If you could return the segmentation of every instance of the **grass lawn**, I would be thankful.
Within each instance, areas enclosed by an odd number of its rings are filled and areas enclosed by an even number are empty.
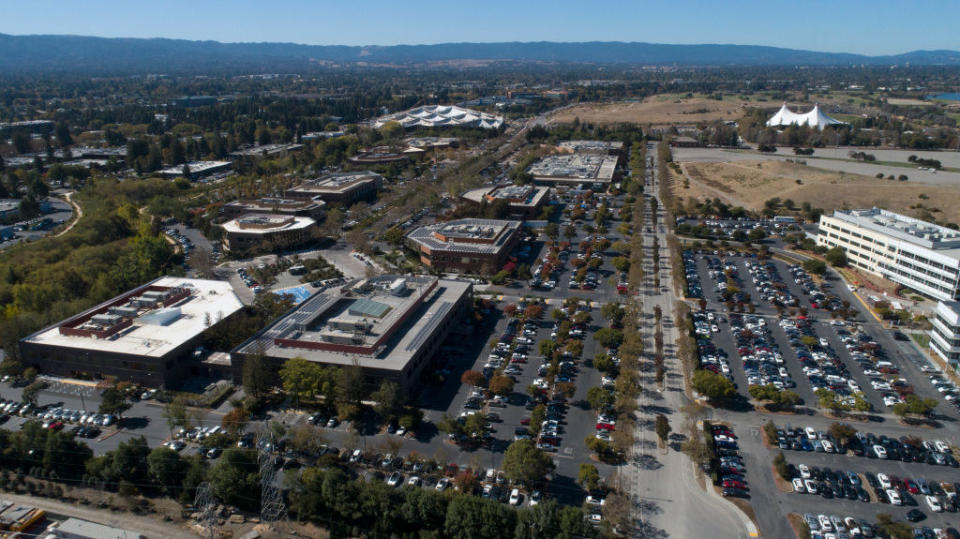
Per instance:
[[[922,348],[929,348],[930,336],[926,333],[909,333],[910,337]]]

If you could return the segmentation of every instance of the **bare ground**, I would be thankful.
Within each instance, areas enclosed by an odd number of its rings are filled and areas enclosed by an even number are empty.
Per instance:
[[[550,117],[550,123],[570,123],[577,117],[582,122],[598,124],[632,123],[645,124],[690,123],[718,120],[736,120],[743,116],[745,103],[721,101],[700,97],[682,98],[659,96],[651,96],[640,102],[627,102],[581,105],[565,109]]]
[[[888,180],[855,174],[830,171],[781,161],[768,160],[713,163],[683,163],[683,169],[690,181],[690,188],[683,188],[682,182],[676,182],[673,187],[677,196],[687,198],[721,197],[729,203],[755,210],[762,209],[764,202],[771,198],[792,199],[799,207],[804,201],[828,211],[840,208],[859,208],[875,206],[910,215],[918,215],[928,211],[938,218],[953,222],[960,222],[960,187],[923,185]]]

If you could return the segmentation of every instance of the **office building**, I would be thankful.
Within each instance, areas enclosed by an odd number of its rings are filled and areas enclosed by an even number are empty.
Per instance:
[[[293,248],[306,245],[315,239],[317,230],[316,222],[313,218],[294,215],[274,214],[247,214],[219,225],[224,229],[223,242],[224,250],[243,253],[248,251],[265,250],[273,251]]]
[[[489,205],[501,201],[507,201],[510,217],[524,220],[537,218],[543,208],[549,201],[549,188],[540,186],[528,185],[507,185],[503,186],[485,187],[468,191],[462,195],[463,200],[476,205]]]
[[[954,301],[939,301],[934,316],[931,320],[932,328],[929,332],[930,338],[930,348],[955,369],[960,367],[960,302]]]
[[[542,185],[556,185],[579,186],[584,184],[601,188],[605,188],[618,178],[618,171],[619,157],[612,155],[589,153],[576,153],[572,154],[561,154],[544,157],[529,167],[528,171],[533,177],[535,182]]]
[[[960,232],[889,211],[874,208],[858,210],[837,210],[831,215],[821,215],[817,244],[828,248],[839,247],[845,251],[849,264],[857,269],[877,275],[938,300],[952,300],[958,298],[958,279],[960,275]]]
[[[194,180],[229,171],[232,167],[232,163],[228,161],[193,161],[185,164],[170,167],[159,171],[158,174],[169,178],[184,177]]]
[[[368,171],[358,171],[328,174],[316,179],[308,180],[297,186],[286,191],[286,196],[301,199],[306,198],[314,200],[321,200],[328,204],[336,204],[349,205],[361,200],[371,200],[375,198],[378,191],[383,186],[383,177],[379,174]]]
[[[508,220],[472,219],[457,220],[420,227],[408,234],[406,241],[409,248],[419,253],[421,261],[426,266],[445,272],[461,272],[491,274],[500,270],[507,262],[511,253],[520,240],[521,222]]]
[[[154,387],[174,385],[196,372],[197,362],[194,353],[205,330],[223,321],[243,307],[229,282],[172,277],[161,277],[58,323],[40,330],[22,339],[19,344],[23,364],[37,368],[40,372],[57,376],[88,378],[114,378],[119,381],[131,381]]]
[[[270,197],[266,197],[258,199],[232,201],[223,205],[222,212],[225,217],[233,218],[252,213],[269,213],[309,217],[317,221],[323,220],[326,203],[319,198],[311,199],[301,199]]]
[[[622,152],[623,148],[623,141],[617,141],[581,140],[571,140],[558,143],[557,147],[561,150],[570,153],[605,155],[616,155]]]
[[[460,321],[467,319],[472,310],[472,285],[467,282],[440,279],[432,276],[408,276],[384,275],[317,292],[295,309],[240,345],[230,353],[235,380],[241,382],[243,362],[253,355],[261,355],[279,367],[288,359],[299,357],[315,363],[342,367],[359,366],[363,371],[368,388],[375,389],[383,379],[395,382],[405,389],[415,386],[426,369],[437,367],[445,362],[445,358],[436,356],[441,344]]]

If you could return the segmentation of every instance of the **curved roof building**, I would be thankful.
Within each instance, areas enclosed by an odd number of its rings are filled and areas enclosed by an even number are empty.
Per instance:
[[[432,127],[455,126],[477,127],[485,129],[497,129],[505,122],[503,116],[498,116],[483,112],[454,106],[441,106],[435,105],[419,107],[381,117],[375,121],[374,128],[381,128],[386,122],[395,121],[401,124],[404,128],[417,127]]]
[[[835,125],[848,125],[843,122],[834,119],[822,112],[818,103],[809,112],[801,114],[789,110],[785,102],[777,113],[766,122],[766,126],[785,126],[794,125],[816,127],[821,130],[828,126]]]

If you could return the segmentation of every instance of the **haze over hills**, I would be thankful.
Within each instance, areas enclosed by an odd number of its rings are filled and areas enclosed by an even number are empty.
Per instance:
[[[452,43],[424,45],[368,46],[307,45],[289,43],[229,43],[167,39],[116,38],[58,35],[16,35],[0,34],[0,72],[10,73],[38,71],[104,73],[179,72],[248,70],[256,72],[277,72],[298,71],[322,65],[413,65],[462,60],[475,61],[627,64],[640,65],[726,66],[789,65],[888,65],[909,63],[913,65],[960,65],[960,51],[914,51],[896,55],[872,56],[846,53],[820,52],[763,46],[710,44],[696,45],[657,44],[634,42],[542,42]]]

